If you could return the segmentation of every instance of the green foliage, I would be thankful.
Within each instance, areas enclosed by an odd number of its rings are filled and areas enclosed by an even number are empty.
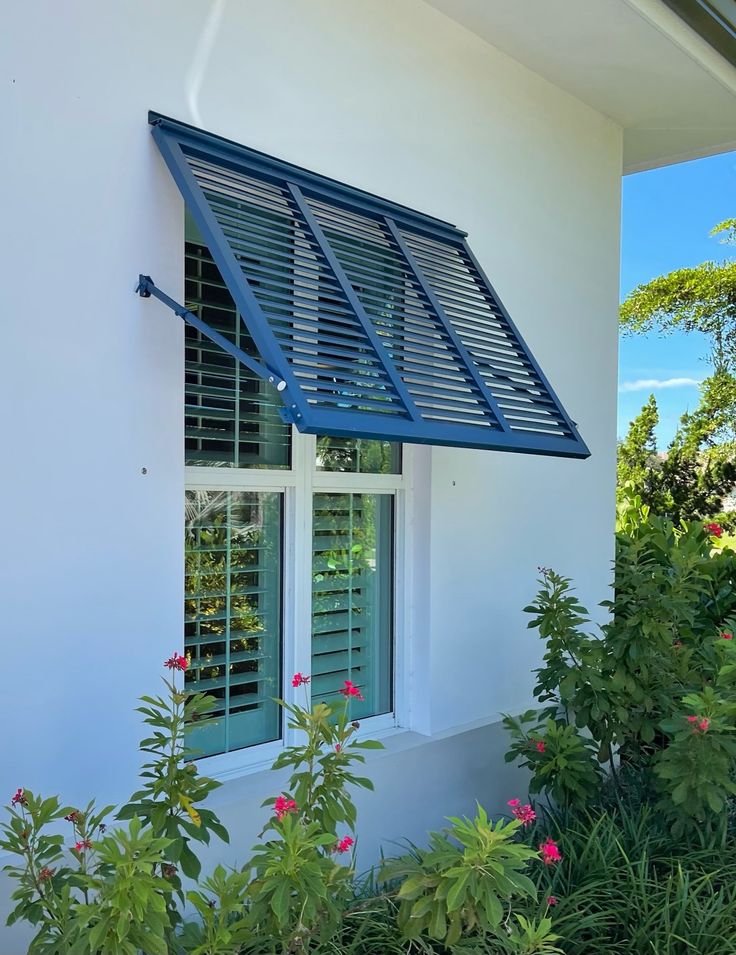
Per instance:
[[[306,951],[312,948],[312,940],[331,938],[339,927],[343,908],[350,894],[351,869],[338,863],[330,856],[335,844],[334,834],[324,832],[318,822],[308,822],[294,814],[286,814],[282,820],[272,820],[267,827],[275,830],[276,837],[258,845],[246,869],[252,869],[255,875],[247,890],[249,905],[246,919],[254,937],[281,941],[283,952]]]
[[[554,895],[558,901],[553,909],[555,933],[560,936],[560,947],[569,955],[736,955],[736,861],[732,831],[724,841],[722,832],[709,838],[702,832],[694,833],[691,838],[674,838],[659,810],[650,805],[614,799],[610,809],[581,810],[559,809],[549,813],[544,823],[546,830],[552,831],[561,848],[563,860],[556,868],[538,867],[533,872],[540,897]],[[537,837],[533,831],[529,836],[531,842]]]
[[[638,286],[627,296],[620,309],[621,326],[625,332],[644,333],[656,330],[666,334],[678,329],[688,332],[698,331],[710,339],[713,365],[718,369],[732,366],[736,355],[736,262],[726,261],[721,263],[707,262],[697,266],[679,269]]]
[[[736,242],[736,219],[732,218],[724,220],[716,225],[710,232],[710,236],[721,236],[721,241],[728,244]]]
[[[736,649],[720,636],[736,612],[736,552],[715,542],[699,523],[676,526],[636,500],[624,501],[619,511],[613,599],[602,602],[610,617],[595,633],[590,633],[588,614],[572,592],[569,579],[543,569],[540,592],[528,608],[530,623],[546,641],[544,664],[537,672],[535,697],[548,707],[504,720],[513,737],[507,760],[517,760],[532,772],[530,792],[546,791],[560,805],[586,805],[599,794],[602,778],[592,754],[609,761],[615,774],[615,761],[644,770],[654,781],[661,811],[677,832],[706,823],[711,826],[734,790],[731,782],[736,766]]]
[[[128,829],[116,829],[103,836],[105,818],[112,806],[98,813],[91,804],[84,813],[61,805],[56,797],[42,798],[25,789],[11,809],[9,822],[3,825],[0,848],[20,858],[18,863],[5,866],[4,870],[18,884],[11,897],[17,903],[8,920],[8,925],[22,918],[38,928],[29,948],[30,955],[51,955],[60,951],[74,955],[87,955],[91,952],[119,952],[123,955],[135,955],[141,950],[152,955],[167,955],[166,931],[170,927],[166,904],[172,890],[168,882],[155,874],[168,846],[168,840],[157,838],[150,828],[144,829],[138,819],[131,819]],[[64,818],[73,824],[76,841],[65,851],[63,836],[54,831]]]
[[[517,761],[531,772],[529,787],[531,793],[547,792],[552,799],[561,804],[575,803],[584,804],[598,793],[603,775],[596,757],[599,747],[593,740],[580,733],[575,726],[562,720],[540,719],[539,712],[531,710],[517,718],[506,716],[503,721],[512,738],[512,744],[505,758],[507,762]]]
[[[144,764],[140,775],[145,782],[118,814],[119,819],[139,818],[159,836],[165,836],[169,842],[165,860],[170,879],[177,889],[181,887],[178,875],[172,868],[180,869],[185,876],[195,879],[199,876],[201,867],[198,857],[191,847],[192,842],[209,843],[212,832],[225,842],[229,841],[228,833],[212,811],[199,806],[220,783],[199,775],[196,765],[188,760],[196,753],[186,745],[186,736],[190,728],[206,719],[214,704],[214,699],[201,693],[194,694],[178,689],[173,679],[164,681],[167,692],[164,696],[143,696],[140,701],[145,705],[138,708],[146,724],[152,728],[152,734],[140,742],[140,750],[153,758]]]
[[[451,829],[430,834],[430,846],[385,863],[381,875],[388,880],[403,879],[398,894],[399,903],[398,926],[409,941],[426,936],[453,946],[464,935],[473,934],[498,936],[513,899],[535,897],[534,885],[523,870],[538,853],[514,840],[521,823],[517,821],[490,821],[480,805],[475,818],[450,818]]]
[[[357,740],[358,721],[350,721],[350,702],[348,697],[334,712],[333,707],[320,702],[311,709],[281,702],[282,707],[289,714],[289,728],[301,731],[305,738],[302,744],[286,747],[273,764],[274,769],[291,767],[293,771],[287,788],[296,802],[303,820],[307,823],[316,822],[324,833],[332,833],[335,842],[339,826],[345,825],[353,831],[357,814],[349,787],[373,789],[371,779],[354,774],[353,765],[365,763],[364,751],[384,748],[377,740]],[[263,805],[272,805],[275,799],[269,799]]]
[[[640,413],[631,423],[626,437],[618,446],[617,484],[619,501],[637,494],[655,513],[667,516],[675,522],[706,519],[719,512],[725,497],[736,484],[736,376],[722,368],[702,383],[699,403],[694,411],[683,415],[678,429],[665,454],[658,456],[654,433],[658,420],[656,400],[652,394]]]
[[[86,900],[72,907],[73,919],[65,939],[69,955],[86,955],[90,952],[114,952],[123,955],[136,955],[140,950],[150,955],[168,955],[169,948],[166,936],[170,927],[167,901],[173,889],[163,877],[156,875],[162,864],[170,840],[158,837],[150,827],[143,828],[140,819],[132,818],[127,829],[115,828],[96,845],[94,865],[81,881],[80,887]]]
[[[621,490],[630,485],[641,495],[651,494],[650,487],[654,478],[658,474],[659,462],[657,458],[657,450],[655,430],[659,422],[659,413],[655,397],[652,393],[639,414],[631,422],[625,439],[619,442],[617,457],[617,486]]]
[[[244,912],[244,900],[249,878],[248,871],[227,870],[219,864],[212,874],[202,882],[201,887],[187,892],[187,899],[194,907],[199,917],[199,921],[187,923],[184,927],[181,938],[185,951],[191,955],[233,955],[240,952],[249,935],[249,931]]]

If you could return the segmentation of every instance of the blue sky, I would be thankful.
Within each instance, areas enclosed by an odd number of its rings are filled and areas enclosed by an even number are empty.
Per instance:
[[[636,285],[677,268],[698,264],[706,260],[720,260],[733,255],[733,249],[709,237],[709,231],[719,221],[736,216],[736,152],[625,177],[623,183],[623,205],[621,291],[622,298]],[[624,435],[630,421],[654,391],[660,411],[659,448],[664,448],[673,435],[682,413],[697,404],[698,392],[695,382],[708,375],[709,367],[705,360],[707,345],[703,337],[679,333],[666,337],[656,335],[621,338],[619,356],[619,437]]]

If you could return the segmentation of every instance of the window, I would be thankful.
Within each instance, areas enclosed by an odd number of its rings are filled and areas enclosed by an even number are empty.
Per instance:
[[[358,438],[301,435],[280,419],[276,392],[192,326],[187,326],[185,365],[185,434],[187,486],[185,505],[185,649],[190,663],[185,677],[188,688],[206,691],[216,697],[215,722],[193,729],[191,742],[202,756],[218,755],[282,739],[284,730],[275,697],[294,696],[289,677],[297,669],[312,673],[311,692],[314,701],[335,702],[346,679],[359,686],[366,701],[351,703],[353,715],[361,719],[393,712],[397,498],[402,488],[402,447],[396,443]],[[188,218],[185,251],[186,306],[250,355],[256,353],[233,300],[194,224]],[[316,289],[315,298],[323,308],[326,299],[324,289]]]

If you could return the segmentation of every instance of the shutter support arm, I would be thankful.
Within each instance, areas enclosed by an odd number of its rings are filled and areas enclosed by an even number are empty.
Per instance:
[[[236,346],[224,336],[210,327],[198,316],[178,303],[157,287],[150,276],[140,274],[136,291],[142,298],[155,297],[168,307],[178,316],[243,364],[257,376],[273,385],[280,394],[286,390],[286,382],[275,372]]]

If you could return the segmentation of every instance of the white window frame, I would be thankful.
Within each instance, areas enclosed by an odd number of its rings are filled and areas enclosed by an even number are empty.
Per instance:
[[[394,498],[393,545],[393,621],[392,712],[362,719],[361,728],[366,735],[382,736],[409,725],[408,688],[408,623],[410,607],[406,598],[410,539],[409,490],[412,486],[413,446],[402,445],[400,474],[375,474],[316,470],[316,436],[301,434],[291,427],[291,467],[280,469],[192,466],[185,467],[185,486],[187,490],[201,489],[230,491],[273,492],[283,495],[282,592],[282,700],[303,705],[305,692],[290,685],[293,673],[311,673],[312,609],[312,519],[314,494],[324,492],[387,494]],[[202,772],[216,779],[223,780],[266,769],[284,748],[298,742],[299,734],[289,728],[283,718],[281,739],[197,759]]]

